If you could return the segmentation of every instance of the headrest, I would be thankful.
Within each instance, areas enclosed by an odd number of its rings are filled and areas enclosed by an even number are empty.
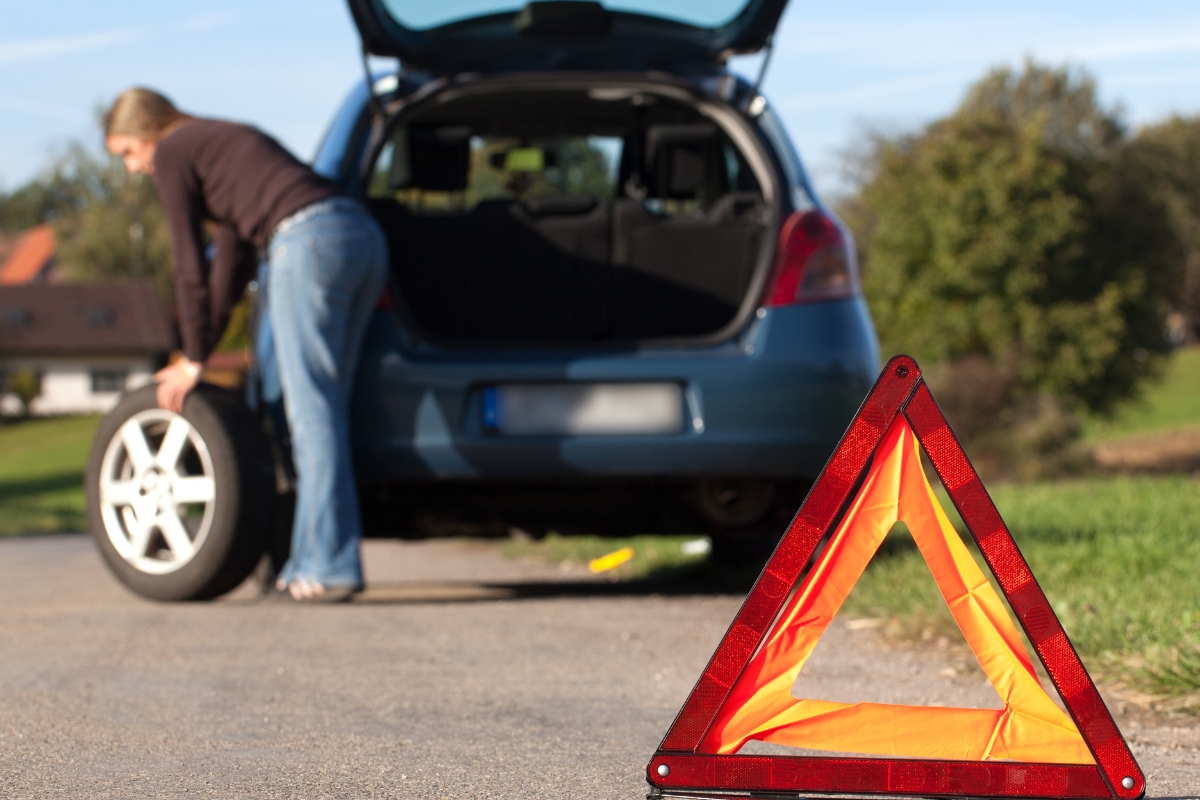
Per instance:
[[[399,129],[393,137],[393,156],[389,174],[389,185],[391,189],[414,188],[429,191],[459,191],[467,188],[469,175],[471,129],[465,126],[440,127],[428,126],[414,126]]]
[[[646,131],[647,174],[651,196],[676,199],[695,198],[704,186],[715,150],[719,143],[717,127],[710,123],[691,123],[687,124],[662,124],[649,126]]]

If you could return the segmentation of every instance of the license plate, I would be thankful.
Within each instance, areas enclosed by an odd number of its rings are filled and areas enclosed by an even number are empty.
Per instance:
[[[486,429],[508,435],[573,435],[670,434],[682,431],[684,422],[682,388],[676,383],[616,383],[612,384],[530,384],[487,387],[483,392],[483,422]]]

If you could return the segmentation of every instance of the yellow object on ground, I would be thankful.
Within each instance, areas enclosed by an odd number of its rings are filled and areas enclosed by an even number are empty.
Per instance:
[[[589,570],[594,573],[599,573],[611,570],[616,568],[630,560],[634,555],[634,549],[631,547],[625,547],[601,557],[589,561]]]
[[[1094,759],[1073,721],[1043,690],[1008,612],[946,517],[925,476],[915,435],[901,414],[881,442],[865,482],[822,555],[783,610],[767,639],[749,663],[698,751],[708,753],[735,753],[750,739],[810,749],[887,756],[981,761],[1005,759],[1041,763],[1094,764]],[[873,703],[846,703],[794,698],[791,691],[807,658],[896,520],[905,521],[960,629],[1003,703],[1002,709],[929,707]]]

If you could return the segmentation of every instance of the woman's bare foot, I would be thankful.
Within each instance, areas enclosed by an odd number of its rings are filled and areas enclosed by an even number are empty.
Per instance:
[[[288,590],[294,600],[309,600],[316,599],[324,595],[326,591],[324,586],[320,583],[316,581],[310,581],[302,578],[294,581],[288,586]]]
[[[340,602],[348,599],[352,595],[358,592],[360,587],[339,587],[327,588],[318,581],[300,578],[286,584],[282,581],[276,582],[276,589],[281,592],[286,590],[293,600],[315,602]]]

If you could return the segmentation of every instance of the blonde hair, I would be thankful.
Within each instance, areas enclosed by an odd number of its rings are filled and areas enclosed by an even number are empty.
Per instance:
[[[139,139],[158,141],[173,124],[191,118],[182,112],[165,96],[153,90],[140,87],[132,87],[120,93],[104,116],[104,136],[128,136]]]

